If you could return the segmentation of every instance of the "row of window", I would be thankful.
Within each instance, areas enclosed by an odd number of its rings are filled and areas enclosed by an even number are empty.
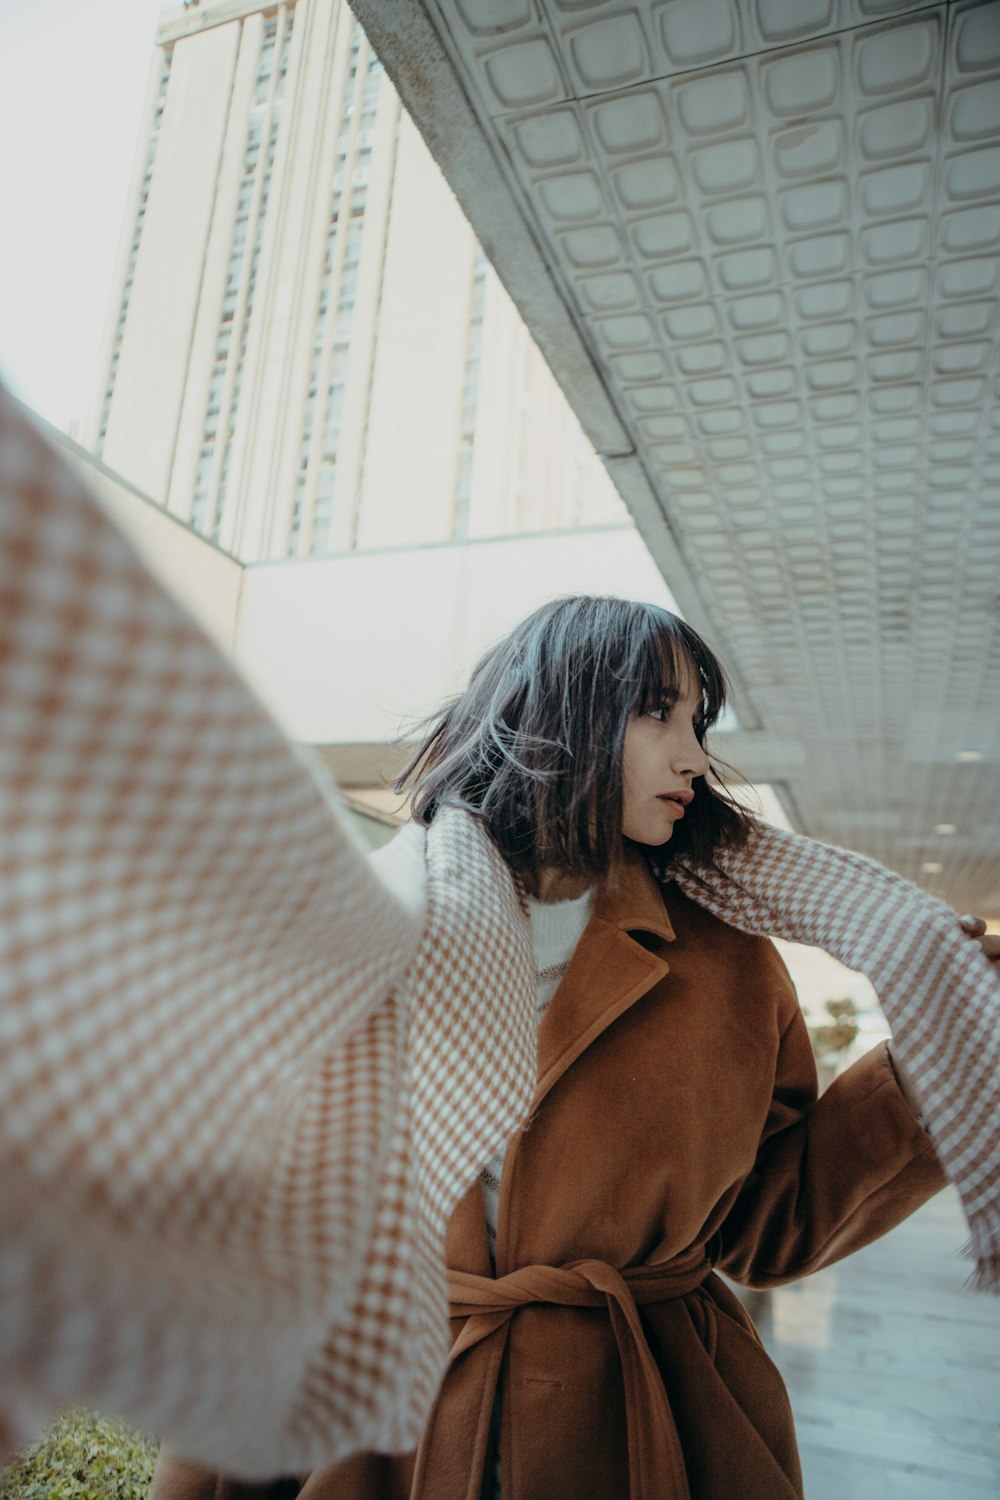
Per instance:
[[[97,444],[98,453],[102,451],[107,429],[136,266],[165,108],[172,58],[172,49],[163,49],[159,86],[140,189],[139,203],[127,260],[126,273],[113,341],[112,350],[102,405]]]
[[[368,48],[357,21],[352,22],[343,100],[335,148],[324,256],[314,318],[309,384],[305,405],[287,546],[288,555],[325,555],[330,549],[337,485],[337,466],[353,327],[353,318],[364,229],[364,216],[382,66]],[[322,424],[317,427],[317,403],[323,390]],[[357,79],[365,68],[358,116]]]
[[[266,15],[258,58],[219,321],[214,360],[207,389],[200,450],[195,472],[191,517],[192,526],[218,540],[220,535],[250,331],[259,264],[267,216],[270,183],[279,140],[281,107],[289,62],[295,16],[295,9],[289,9],[279,30],[279,13]],[[239,334],[235,352],[232,343],[233,328],[238,325]]]
[[[478,399],[487,260],[481,248],[477,246],[474,262],[466,343],[466,351],[460,424],[460,442],[457,466],[451,535],[456,539],[468,536],[472,467]]]

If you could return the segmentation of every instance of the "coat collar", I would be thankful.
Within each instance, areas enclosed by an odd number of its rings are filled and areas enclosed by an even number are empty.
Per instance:
[[[660,887],[651,873],[646,859],[637,845],[626,842],[626,858],[620,878],[614,887],[602,886],[597,890],[592,916],[624,932],[645,932],[672,942],[675,934],[664,905]]]
[[[569,1067],[600,1034],[668,972],[669,966],[660,951],[664,942],[673,941],[675,935],[663,904],[661,892],[637,846],[627,846],[626,862],[616,886],[599,888],[591,918],[574,952],[568,968],[538,1029],[538,1080],[534,1108]],[[632,935],[650,935],[657,940],[652,946],[646,946]]]

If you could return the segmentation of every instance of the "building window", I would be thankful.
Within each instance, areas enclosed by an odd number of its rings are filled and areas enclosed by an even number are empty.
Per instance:
[[[476,417],[478,407],[480,362],[487,262],[484,252],[477,245],[473,265],[467,330],[464,377],[459,427],[460,431],[452,521],[452,535],[456,540],[466,537],[468,532]]]

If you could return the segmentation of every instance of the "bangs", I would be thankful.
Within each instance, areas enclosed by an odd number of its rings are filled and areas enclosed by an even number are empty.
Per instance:
[[[680,692],[690,684],[701,696],[702,709],[699,726],[699,738],[717,722],[726,702],[726,680],[719,662],[697,633],[682,620],[654,606],[647,606],[647,628],[639,650],[640,686],[634,710],[646,714],[662,699],[665,688]]]

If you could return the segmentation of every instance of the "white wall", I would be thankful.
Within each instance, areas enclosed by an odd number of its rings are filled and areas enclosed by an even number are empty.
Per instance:
[[[398,734],[408,717],[422,717],[462,686],[480,652],[541,603],[559,594],[589,592],[641,598],[671,606],[671,596],[639,537],[630,526],[585,532],[357,554],[324,560],[255,564],[246,569],[236,657],[292,737],[316,743],[375,742]]]
[[[148,568],[178,601],[185,606],[205,631],[228,656],[233,656],[236,645],[241,583],[244,572],[242,565],[138,492],[124,480],[53,429],[47,429],[49,435],[141,555]]]

